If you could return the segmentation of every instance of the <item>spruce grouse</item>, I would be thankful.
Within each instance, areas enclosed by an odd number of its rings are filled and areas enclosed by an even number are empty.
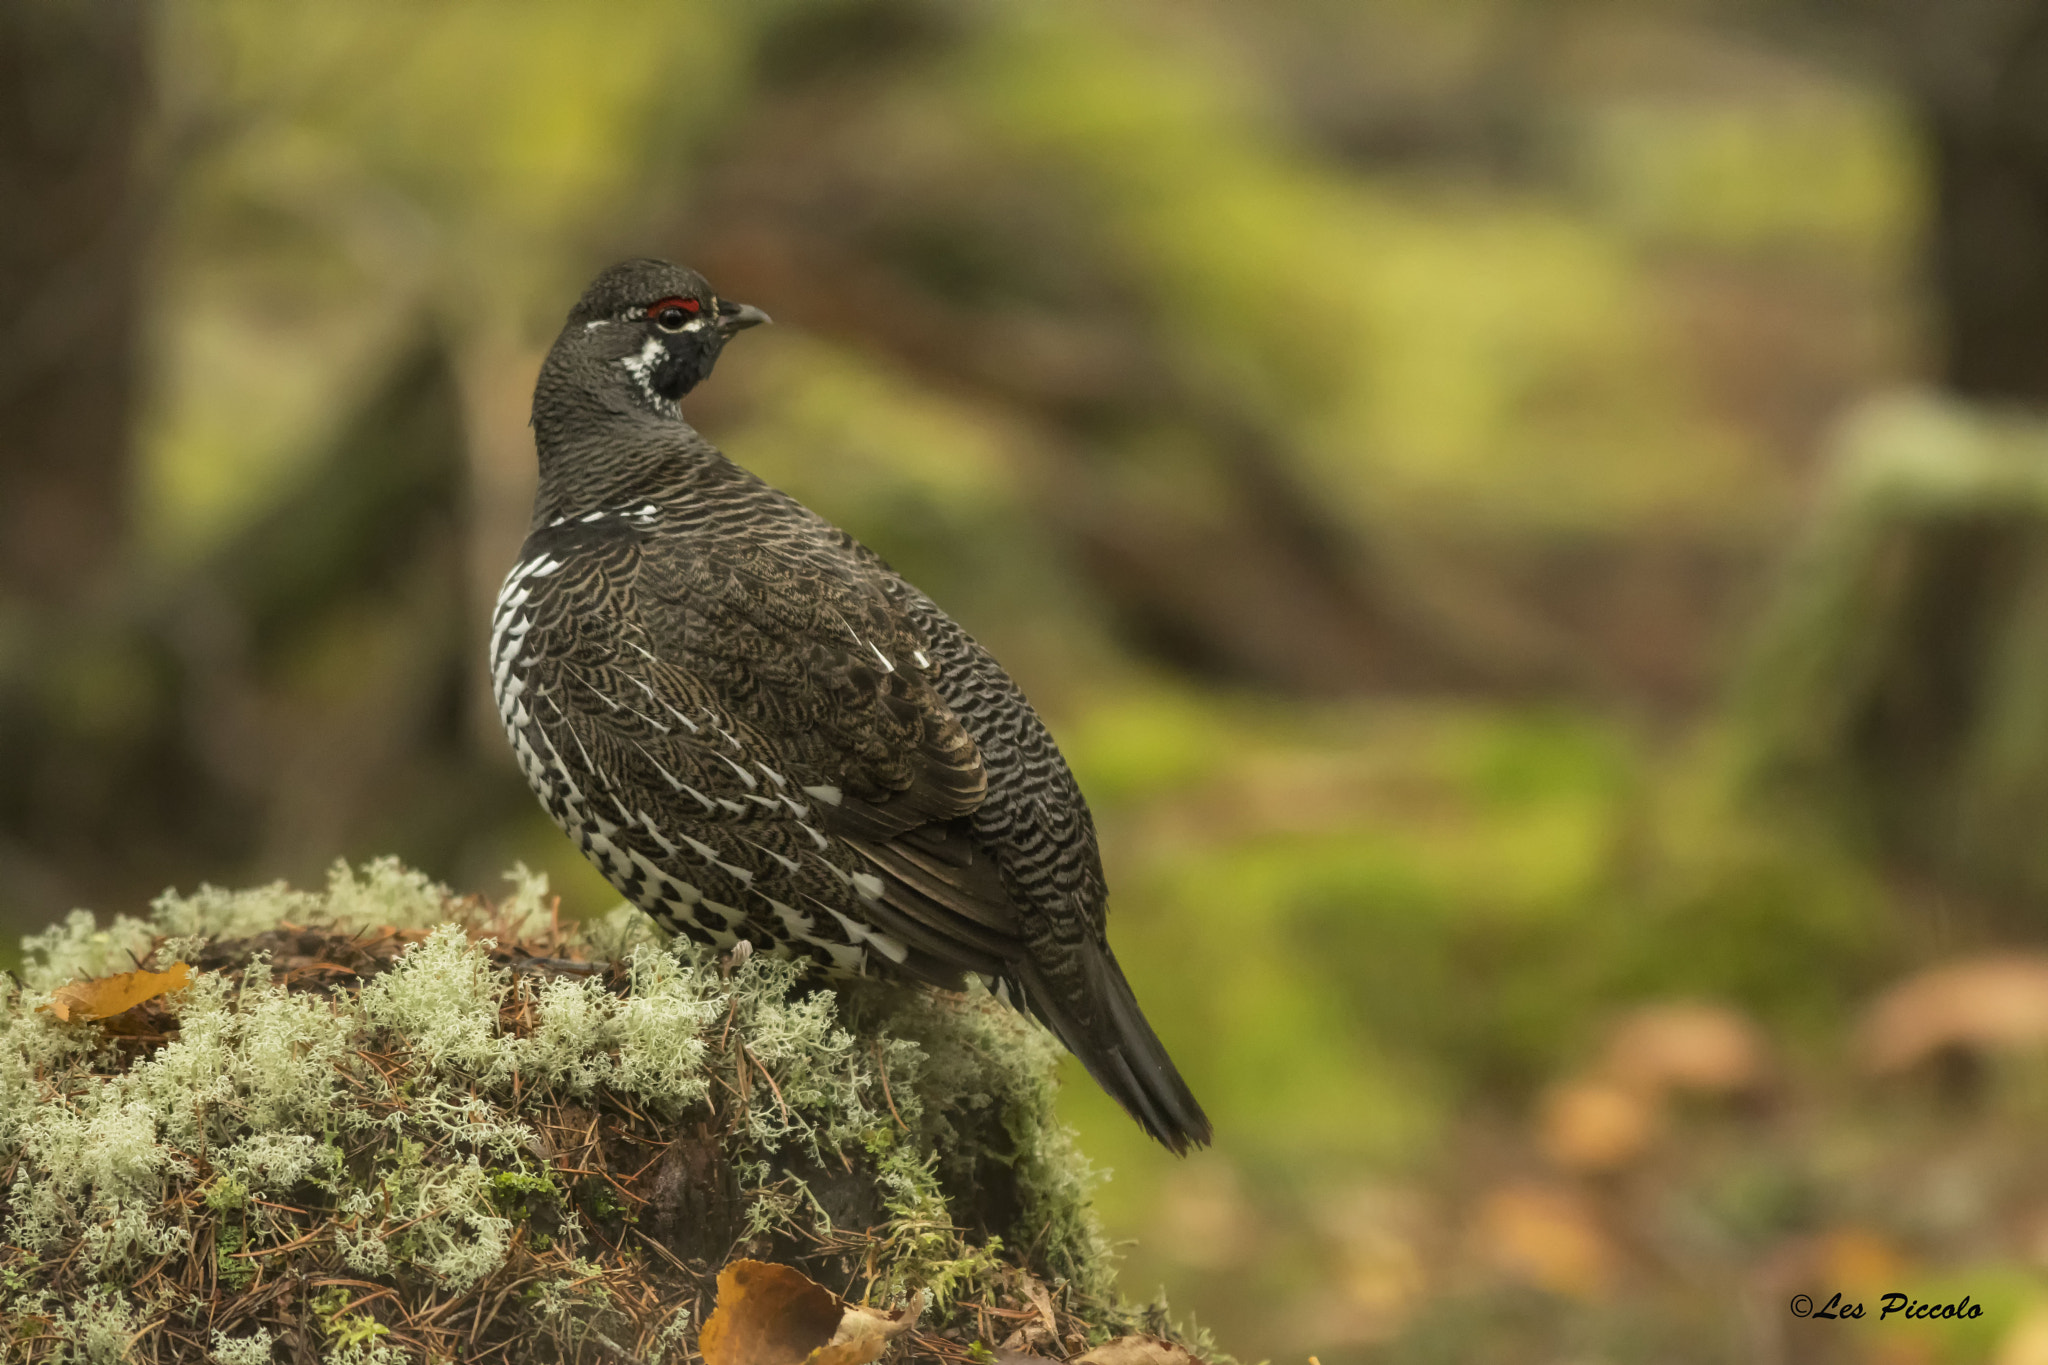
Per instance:
[[[1138,1007],[1105,937],[1106,889],[1089,808],[1045,726],[1005,671],[948,615],[855,539],[728,459],[684,421],[678,401],[708,375],[727,340],[767,315],[719,298],[699,274],[642,259],[604,271],[575,306],[541,369],[533,406],[540,483],[530,532],[494,608],[489,652],[496,698],[521,769],[550,814],[618,890],[667,928],[709,945],[805,955],[834,977],[878,972],[958,990],[969,972],[1042,1021],[1146,1131],[1177,1153],[1210,1140],[1210,1124]]]

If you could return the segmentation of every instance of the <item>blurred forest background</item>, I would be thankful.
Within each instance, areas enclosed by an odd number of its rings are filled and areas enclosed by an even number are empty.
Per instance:
[[[166,885],[319,879],[331,859],[394,852],[459,888],[490,892],[515,859],[546,869],[577,914],[614,900],[527,796],[492,713],[480,659],[487,607],[524,531],[534,470],[526,412],[539,357],[588,276],[622,255],[668,255],[778,320],[738,341],[687,413],[732,455],[869,541],[991,645],[1047,714],[1095,804],[1115,893],[1114,938],[1146,1005],[1217,1122],[1217,1147],[1181,1164],[1154,1149],[1085,1082],[1067,1087],[1137,1299],[1162,1286],[1242,1357],[1367,1362],[2048,1362],[2048,280],[2048,3],[2037,0],[823,0],[285,5],[259,0],[10,0],[0,14],[0,916],[11,938],[77,905],[129,911]],[[1930,1325],[1798,1321],[1786,1301],[1835,1293],[1975,1299],[1984,1318]]]

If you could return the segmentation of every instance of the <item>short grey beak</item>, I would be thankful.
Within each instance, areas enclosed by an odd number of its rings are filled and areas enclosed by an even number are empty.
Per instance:
[[[767,313],[753,306],[721,300],[718,310],[718,325],[720,332],[728,337],[739,331],[773,321]]]

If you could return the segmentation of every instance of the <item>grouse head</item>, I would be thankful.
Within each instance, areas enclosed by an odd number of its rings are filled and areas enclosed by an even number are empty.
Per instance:
[[[709,375],[725,343],[737,332],[771,320],[760,309],[719,298],[702,276],[660,260],[642,259],[617,264],[597,277],[571,311],[549,357],[547,368],[575,370],[586,386],[594,382],[600,391],[620,392],[664,417],[680,417],[678,400]]]

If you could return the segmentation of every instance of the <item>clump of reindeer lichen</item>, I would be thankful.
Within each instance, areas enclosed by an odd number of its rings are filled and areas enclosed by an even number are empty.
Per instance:
[[[468,1360],[669,1362],[690,1358],[719,1267],[736,1254],[789,1262],[850,1297],[888,1305],[922,1289],[932,1301],[916,1353],[965,1361],[1027,1321],[1057,1350],[1133,1323],[1113,1299],[1109,1255],[1088,1208],[1091,1174],[1053,1113],[1054,1044],[989,997],[897,989],[810,990],[789,963],[761,955],[736,963],[657,932],[628,908],[585,927],[561,923],[542,879],[520,872],[501,903],[461,898],[388,860],[336,868],[325,891],[203,889],[101,927],[85,912],[27,941],[22,977],[0,982],[0,1358],[30,1362],[328,1362],[349,1365]],[[44,1007],[66,983],[182,961],[196,969],[191,986],[97,1023],[66,1022]],[[1049,1287],[1059,1321],[1047,1328],[1036,1306]]]

